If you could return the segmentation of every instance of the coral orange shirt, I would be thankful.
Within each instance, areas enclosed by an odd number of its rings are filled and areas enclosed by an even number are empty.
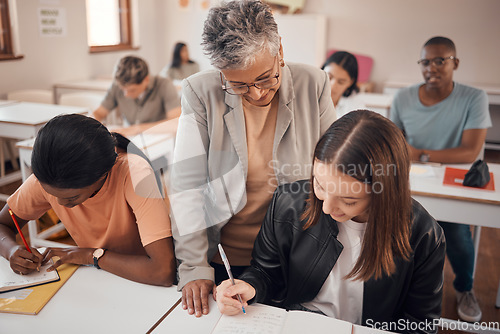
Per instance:
[[[169,216],[169,209],[159,191],[153,171],[147,161],[134,154],[119,154],[117,161],[111,170],[104,184],[97,194],[79,205],[69,208],[59,205],[56,197],[49,194],[43,189],[35,176],[31,175],[7,201],[8,205],[17,216],[26,220],[34,220],[43,215],[48,209],[52,208],[61,220],[69,233],[79,247],[86,248],[106,248],[122,254],[135,255],[142,255],[146,254],[144,247],[153,242],[171,236],[171,226]]]

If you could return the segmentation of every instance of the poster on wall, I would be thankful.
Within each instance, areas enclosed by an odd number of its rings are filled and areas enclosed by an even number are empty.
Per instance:
[[[39,26],[40,36],[45,37],[65,37],[67,32],[66,15],[66,9],[53,7],[51,8],[46,7],[44,8],[39,8],[38,12],[39,22]]]

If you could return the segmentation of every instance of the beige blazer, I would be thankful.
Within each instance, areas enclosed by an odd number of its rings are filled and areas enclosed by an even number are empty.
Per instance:
[[[171,215],[176,256],[179,262],[179,290],[188,282],[197,279],[214,279],[213,268],[208,264],[215,253],[220,237],[220,230],[229,219],[243,208],[246,202],[246,180],[248,160],[244,115],[240,96],[230,95],[222,91],[219,71],[209,70],[194,75],[183,81],[182,94],[182,113],[180,117],[171,172],[171,182],[168,188],[172,210]],[[278,91],[279,101],[276,129],[273,146],[273,166],[279,185],[310,177],[313,151],[318,139],[336,119],[334,107],[330,95],[330,87],[327,74],[321,70],[308,65],[290,64],[282,68],[282,81]]]

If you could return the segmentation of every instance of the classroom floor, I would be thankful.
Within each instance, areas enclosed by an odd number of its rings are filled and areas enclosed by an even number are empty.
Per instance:
[[[481,228],[481,238],[475,277],[474,288],[483,313],[482,322],[496,322],[498,327],[500,320],[500,309],[495,308],[496,295],[500,280],[500,253],[499,249],[500,241],[500,228]],[[446,259],[444,271],[444,289],[442,309],[442,317],[450,319],[458,319],[456,308],[456,301],[455,292],[452,284],[454,277],[452,269],[447,259]],[[500,151],[485,150],[485,162],[500,163]],[[9,194],[13,193],[19,186],[22,182],[18,181],[6,186],[0,187],[0,193]],[[69,237],[58,240],[70,244],[74,244],[73,240]],[[445,331],[443,330],[438,333],[465,333],[458,331]],[[23,228],[24,235],[28,235],[27,226],[25,226],[26,232]],[[4,206],[5,202],[0,201],[0,207]],[[8,165],[7,172],[11,171]]]

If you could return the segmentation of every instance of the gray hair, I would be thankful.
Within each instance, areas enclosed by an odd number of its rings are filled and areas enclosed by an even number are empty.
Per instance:
[[[279,52],[280,44],[280,37],[278,33],[278,28],[269,6],[257,0],[238,0],[222,3],[220,6],[211,8],[205,21],[201,44],[212,65],[218,69],[245,69],[253,63],[256,55],[264,50],[268,50],[273,56]]]
[[[138,84],[142,83],[143,81],[149,73],[148,66],[146,62],[141,58],[133,56],[128,56],[121,58],[115,69],[114,76],[115,80],[121,85]]]

